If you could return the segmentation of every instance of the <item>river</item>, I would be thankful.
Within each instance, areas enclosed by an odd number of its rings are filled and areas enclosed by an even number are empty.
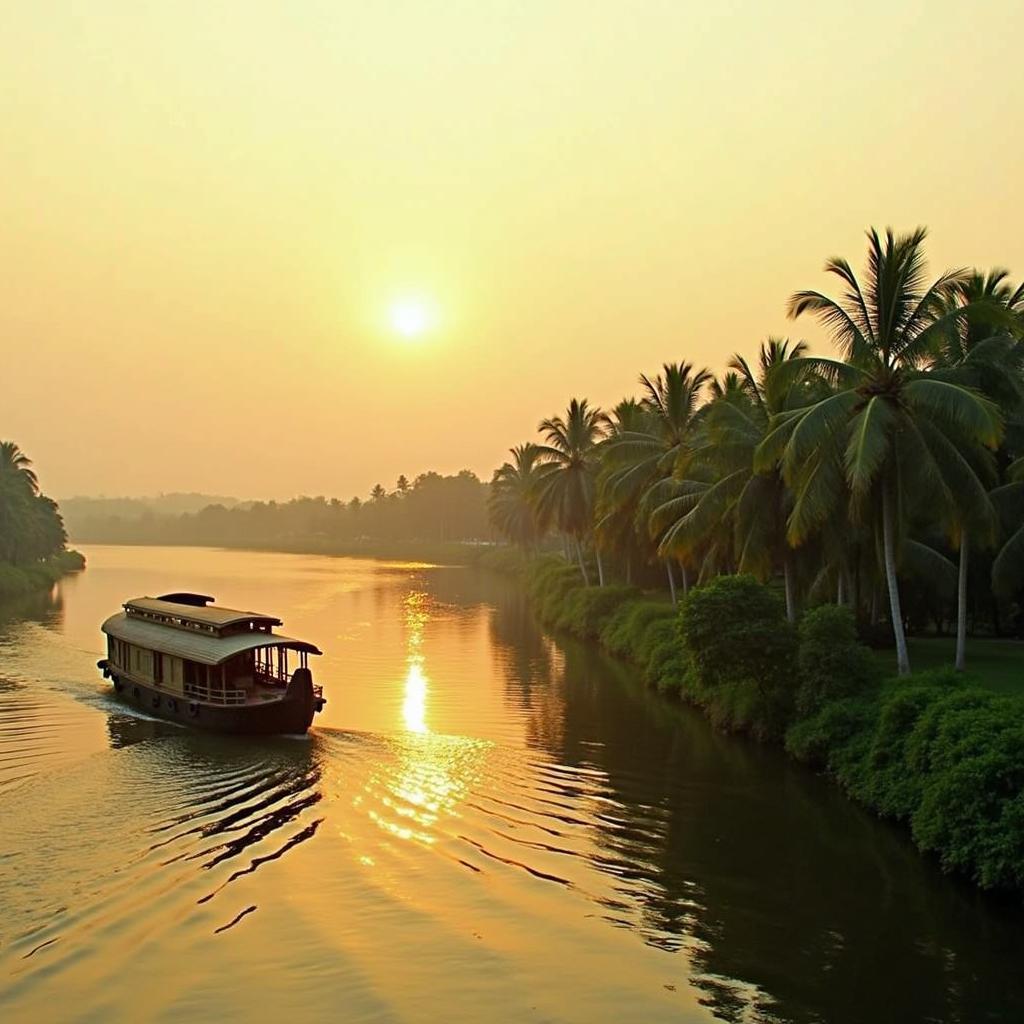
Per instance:
[[[901,833],[848,802],[829,781],[788,762],[779,752],[715,733],[699,715],[644,690],[630,667],[538,628],[515,584],[469,569],[282,554],[175,548],[91,547],[87,572],[65,580],[50,594],[0,609],[0,1017],[6,1021],[230,1021],[459,1022],[858,1022],[1019,1021],[1024,1019],[1024,914],[939,873]],[[115,701],[94,665],[104,651],[98,624],[129,597],[183,589],[213,594],[220,603],[279,615],[288,634],[311,640],[326,652],[312,665],[329,701],[307,738],[255,740],[209,736],[149,719]]]

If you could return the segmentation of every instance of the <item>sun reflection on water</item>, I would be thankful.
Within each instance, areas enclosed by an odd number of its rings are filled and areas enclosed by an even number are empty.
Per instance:
[[[429,732],[426,717],[428,686],[429,681],[423,669],[424,656],[422,650],[424,629],[430,618],[428,594],[412,591],[405,598],[405,618],[408,646],[407,667],[402,715],[405,726],[409,731],[421,734]]]
[[[431,600],[427,593],[411,591],[404,599],[407,653],[401,716],[404,732],[391,740],[395,756],[390,763],[382,762],[369,780],[356,804],[366,803],[368,817],[383,831],[399,839],[434,844],[444,836],[438,827],[442,819],[458,815],[458,806],[481,776],[487,751],[493,746],[492,742],[464,737],[433,734],[428,724],[428,704],[430,681],[425,669],[423,646],[425,629],[432,617]]]

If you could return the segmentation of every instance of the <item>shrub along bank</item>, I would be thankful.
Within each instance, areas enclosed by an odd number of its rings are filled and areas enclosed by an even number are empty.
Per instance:
[[[778,596],[749,576],[722,576],[690,592],[678,609],[628,586],[584,587],[578,569],[555,557],[526,561],[509,551],[491,553],[482,560],[483,566],[521,575],[541,622],[601,643],[606,649],[637,664],[649,684],[701,707],[716,726],[782,745],[798,760],[828,771],[847,792],[881,816],[907,825],[918,848],[936,856],[945,870],[963,873],[983,888],[1024,891],[1024,701],[992,693],[951,670],[932,671],[900,679],[884,678],[873,655],[858,642],[852,615],[847,608],[830,605],[808,610],[796,628],[788,622]]]
[[[65,575],[85,569],[85,558],[78,551],[66,550],[36,564],[22,566],[0,563],[0,600],[18,597],[48,588]]]

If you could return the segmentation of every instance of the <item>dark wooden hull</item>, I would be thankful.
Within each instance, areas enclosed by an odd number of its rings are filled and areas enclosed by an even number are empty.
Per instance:
[[[253,735],[302,734],[307,732],[317,708],[316,702],[289,692],[282,700],[257,705],[229,706],[214,705],[195,701],[150,686],[120,674],[114,669],[107,669],[115,694],[126,703],[154,716],[195,728],[227,734]]]

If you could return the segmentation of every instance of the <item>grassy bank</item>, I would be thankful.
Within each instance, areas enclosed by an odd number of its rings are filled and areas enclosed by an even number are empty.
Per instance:
[[[986,889],[1024,893],[1024,702],[949,669],[934,669],[901,679],[887,678],[875,655],[858,642],[851,613],[831,604],[807,612],[797,626],[787,623],[779,596],[748,576],[721,577],[691,592],[679,608],[628,586],[586,587],[576,568],[555,557],[528,561],[509,549],[485,554],[480,565],[519,576],[544,624],[598,642],[610,652],[636,663],[648,684],[700,707],[716,726],[784,746],[792,757],[829,773],[852,796],[880,816],[906,826],[919,849]],[[1020,684],[1021,655],[1000,650],[992,660],[1005,690]]]
[[[70,573],[80,571],[85,568],[85,558],[78,551],[68,550],[31,566],[17,566],[0,564],[0,599],[15,598],[51,587],[60,578]]]
[[[1011,639],[969,638],[967,644],[967,666],[965,675],[971,681],[1003,694],[1024,697],[1024,642]],[[912,666],[919,671],[943,670],[953,665],[955,657],[955,637],[908,637],[908,648]],[[878,651],[879,665],[888,668],[893,656],[891,651]]]

